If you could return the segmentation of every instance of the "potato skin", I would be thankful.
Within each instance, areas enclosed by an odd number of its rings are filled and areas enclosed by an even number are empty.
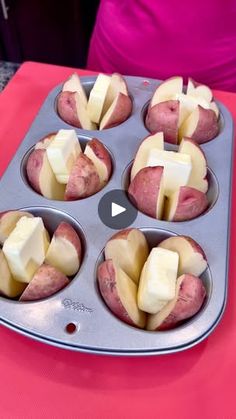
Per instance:
[[[156,219],[156,214],[157,202],[160,188],[160,184],[163,172],[163,167],[145,167],[138,172],[130,184],[128,191],[129,196],[131,200],[138,209],[142,212]]]
[[[176,326],[180,322],[189,318],[196,314],[200,309],[203,303],[206,296],[206,292],[205,288],[201,279],[193,275],[188,274],[184,274],[183,279],[181,284],[177,301],[173,310],[159,327],[158,330],[165,330],[170,329]]]
[[[125,94],[121,93],[119,93],[114,109],[107,121],[102,120],[100,129],[106,129],[114,127],[126,121],[130,115],[132,111],[132,102],[130,97]]]
[[[87,143],[87,147],[88,145],[94,153],[97,158],[103,162],[107,169],[107,181],[109,180],[111,173],[112,169],[112,165],[110,156],[107,150],[104,146],[98,139],[94,138]]]
[[[64,200],[64,195],[65,189],[64,185],[58,183],[54,174],[52,170],[49,162],[47,157],[46,148],[42,147],[34,150],[30,155],[27,161],[26,169],[28,181],[34,190],[43,196],[50,199],[60,200]]]
[[[87,156],[82,153],[80,153],[73,167],[66,187],[65,194],[65,200],[75,200],[91,196],[100,190],[101,186],[99,176],[95,167],[93,163]]]
[[[164,137],[165,141],[173,144],[177,144],[178,140],[178,130],[179,108],[179,101],[175,100],[170,100],[161,102],[153,106],[148,108],[148,111],[146,117],[145,124],[148,130],[153,134],[161,131],[164,133]]]
[[[39,268],[36,272],[31,281],[22,294],[19,301],[28,301],[39,300],[43,298],[49,297],[69,284],[69,279],[61,272],[55,268],[45,263],[39,267]]]
[[[40,194],[42,194],[42,193],[39,180],[40,180],[40,174],[43,164],[44,157],[46,152],[46,149],[35,149],[30,155],[28,159],[26,168],[27,176],[28,179],[30,184],[34,190]]]
[[[194,132],[191,137],[194,140],[199,144],[201,144],[207,142],[211,140],[217,136],[219,132],[219,125],[218,120],[216,114],[213,110],[209,109],[205,109],[199,105],[199,120],[196,128]]]
[[[82,249],[80,237],[79,236],[75,230],[69,223],[62,221],[58,226],[54,233],[54,235],[56,238],[60,237],[64,238],[70,242],[73,245],[77,252],[79,260],[81,260]]]
[[[173,218],[168,221],[172,221],[177,222],[190,220],[195,218],[202,214],[206,209],[208,205],[208,201],[206,195],[202,192],[194,188],[188,186],[184,186],[179,188],[178,195],[178,200],[175,212]]]
[[[130,319],[129,315],[123,305],[117,291],[115,270],[113,264],[113,260],[109,259],[100,264],[98,268],[98,272],[97,276],[98,280],[99,288],[102,296],[107,305],[114,314],[121,320],[133,326],[135,326],[134,322]]]
[[[76,127],[81,128],[81,124],[78,117],[77,112],[75,97],[75,92],[64,91],[59,94],[57,98],[57,111],[62,120],[67,123]]]

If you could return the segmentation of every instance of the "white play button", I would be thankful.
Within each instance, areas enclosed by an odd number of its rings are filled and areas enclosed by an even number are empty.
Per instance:
[[[126,208],[122,207],[122,206],[117,204],[113,202],[111,204],[111,216],[114,217],[126,211]]]
[[[138,212],[135,206],[129,201],[126,191],[118,189],[116,189],[108,192],[103,195],[99,202],[98,207],[98,213],[101,220],[105,226],[112,229],[119,230],[127,228],[132,225],[136,218]]]

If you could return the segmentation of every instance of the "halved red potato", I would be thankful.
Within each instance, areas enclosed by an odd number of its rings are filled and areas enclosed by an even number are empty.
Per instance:
[[[46,254],[45,262],[52,266],[56,268],[66,275],[70,276],[75,275],[78,271],[80,266],[81,260],[81,243],[80,238],[74,229],[70,224],[65,222],[61,222],[58,226],[54,233]]]
[[[64,91],[71,92],[78,92],[80,95],[85,107],[87,106],[87,99],[86,94],[84,90],[79,77],[77,73],[73,73],[64,83],[62,89],[63,93]]]
[[[165,330],[170,329],[174,327],[184,320],[188,319],[198,313],[204,301],[206,296],[206,292],[205,288],[201,279],[193,275],[187,274],[182,274],[177,280],[176,287],[176,291],[175,298],[166,304],[158,313],[154,314],[148,316],[147,320],[147,324],[146,328],[151,331],[158,330]]]
[[[219,125],[217,119],[216,113],[211,109],[205,109],[199,105],[182,124],[179,130],[179,138],[181,139],[184,137],[189,137],[196,141],[198,144],[204,143],[216,137],[219,131]]]
[[[131,228],[129,229],[121,230],[110,238],[105,247],[105,258],[110,259],[126,273],[134,282],[138,284],[141,272],[144,264],[148,256],[148,246],[146,238],[144,234],[138,229]]]
[[[99,175],[96,168],[91,159],[81,152],[75,163],[70,174],[68,182],[66,186],[65,195],[65,200],[75,200],[84,198],[93,195],[101,189],[101,185]]]
[[[164,219],[167,221],[184,221],[193,219],[202,214],[206,210],[208,203],[207,196],[202,192],[194,188],[187,186],[182,186],[175,192],[167,198],[165,206],[164,215]]]
[[[26,169],[28,180],[33,189],[40,194],[49,199],[62,200],[64,199],[65,185],[58,182],[49,162],[47,155],[46,148],[36,148],[30,155],[27,161]]]
[[[10,211],[5,211],[1,213],[0,214],[0,244],[3,244],[4,242],[16,226],[16,225],[20,218],[24,216],[28,217],[32,217],[34,216],[30,213],[25,211],[12,210],[8,210]]]
[[[157,133],[149,136],[144,139],[141,143],[136,154],[132,167],[130,176],[131,180],[132,181],[138,172],[143,168],[147,166],[147,162],[149,154],[152,149],[158,149],[163,150],[164,148],[164,139],[163,132],[159,132]]]
[[[201,247],[196,241],[191,238],[187,236],[173,236],[161,242],[158,246],[163,248],[177,252],[179,255],[179,264],[178,275],[187,274],[196,275],[194,276],[199,276],[206,270],[207,266],[207,259],[205,253]]]
[[[139,171],[131,182],[128,189],[128,194],[131,200],[138,209],[142,212],[154,218],[161,219],[163,210],[164,202],[164,196],[163,173],[163,167],[157,166],[153,167],[145,167]]]
[[[54,294],[70,283],[69,279],[61,272],[54,267],[47,264],[42,264],[38,269],[34,275],[31,281],[26,288],[22,294],[19,300],[22,301],[30,301],[39,300],[50,296]]]
[[[104,115],[101,121],[99,128],[100,130],[105,129],[111,128],[120,124],[127,120],[130,115],[132,111],[132,102],[130,97],[125,94],[121,93],[118,93],[111,105],[108,109],[106,113]]]
[[[166,100],[168,101],[161,102],[151,107],[149,106],[146,117],[145,124],[148,130],[153,134],[161,131],[163,132],[165,141],[173,144],[177,144],[178,140],[178,132],[179,110],[179,100]]]
[[[85,149],[84,154],[92,161],[98,172],[101,184],[103,186],[107,183],[110,177],[112,168],[112,165],[110,156],[107,150],[104,146],[98,139],[94,138],[88,142]]]
[[[137,305],[137,286],[127,274],[111,260],[106,260],[99,266],[97,275],[99,288],[102,296],[107,305],[114,314],[120,319],[126,323],[141,328],[145,328],[146,318],[146,314],[140,310]]]
[[[82,96],[78,92],[74,92],[64,91],[59,94],[57,100],[57,110],[60,117],[67,123],[76,127],[85,129],[90,130],[96,130],[98,126],[91,121],[88,115]]]
[[[117,96],[120,92],[121,93],[127,96],[129,95],[128,90],[127,84],[125,80],[122,75],[117,73],[113,73],[111,77],[110,83],[105,99],[105,103],[104,103],[102,116],[104,116],[104,115],[110,107],[114,100]]]

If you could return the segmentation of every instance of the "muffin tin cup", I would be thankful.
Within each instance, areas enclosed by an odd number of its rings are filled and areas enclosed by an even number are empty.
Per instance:
[[[35,149],[36,142],[34,145],[30,147],[28,151],[26,151],[26,152],[22,159],[20,170],[21,175],[22,179],[27,187],[32,191],[38,195],[43,197],[40,193],[34,190],[29,181],[27,174],[27,162],[31,154]],[[83,153],[85,149],[90,140],[91,140],[96,136],[84,135],[81,134],[77,135],[82,151]],[[109,154],[111,162],[111,173],[106,185],[110,182],[110,180],[112,177],[115,167],[115,162],[114,157],[111,152],[107,146],[104,146],[106,150]],[[48,199],[50,198],[44,198],[48,200],[48,204],[49,202],[54,200]],[[48,132],[45,136],[52,134],[52,132]],[[59,200],[57,201],[64,202],[69,202],[64,200]],[[41,140],[41,138],[39,138],[35,141],[37,142]]]
[[[190,235],[203,249],[207,256],[209,267],[202,277],[207,287],[208,298],[199,313],[184,324],[170,331],[156,332],[143,331],[123,323],[112,314],[103,301],[99,293],[96,280],[96,269],[103,256],[103,250],[107,240],[116,232],[101,223],[98,214],[98,204],[102,196],[109,191],[124,188],[124,172],[132,160],[142,139],[149,134],[144,125],[142,111],[150,99],[159,81],[132,77],[125,77],[133,100],[133,110],[129,119],[119,126],[101,131],[90,131],[74,128],[79,138],[97,138],[108,148],[113,158],[113,172],[109,183],[100,191],[91,197],[78,201],[69,202],[49,200],[34,192],[21,175],[25,155],[38,140],[49,133],[62,129],[72,129],[73,127],[63,122],[55,112],[55,102],[62,85],[55,88],[48,96],[2,178],[0,184],[0,210],[35,208],[37,212],[42,209],[66,216],[74,221],[82,234],[82,239],[85,249],[83,261],[79,272],[68,286],[50,298],[35,302],[19,303],[0,296],[0,315],[1,323],[30,337],[64,348],[89,352],[124,355],[146,355],[176,352],[193,346],[209,335],[221,318],[225,306],[227,293],[229,225],[231,190],[233,127],[231,115],[222,104],[218,103],[221,112],[222,130],[216,139],[202,145],[210,169],[214,173],[217,185],[217,199],[211,209],[202,216],[190,221],[182,222],[174,222],[158,221],[139,212],[135,221],[130,227],[140,228],[148,238],[175,235]],[[94,83],[95,77],[82,77],[82,83],[89,91]]]

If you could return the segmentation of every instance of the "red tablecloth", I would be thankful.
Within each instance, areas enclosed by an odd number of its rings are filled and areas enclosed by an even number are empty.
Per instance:
[[[51,418],[79,418],[83,419],[92,418],[110,419],[117,418],[136,418],[213,419],[230,419],[236,417],[236,398],[235,387],[236,365],[236,282],[236,258],[232,256],[236,246],[236,222],[232,219],[231,238],[231,256],[228,304],[223,319],[210,337],[192,349],[176,354],[161,356],[137,358],[128,358],[90,355],[58,349],[33,341],[3,327],[0,328],[0,417],[4,419],[13,418]],[[23,64],[11,81],[0,95],[0,175],[3,172],[25,134],[47,94],[54,86],[64,80],[73,70],[68,68],[28,62]],[[215,91],[215,96],[230,109],[236,122],[236,94]],[[234,194],[232,213],[236,210],[236,194]],[[91,74],[87,71],[79,71],[80,75]]]

